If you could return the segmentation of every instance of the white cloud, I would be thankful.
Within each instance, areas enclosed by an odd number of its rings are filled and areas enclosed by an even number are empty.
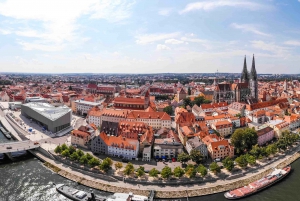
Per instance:
[[[283,57],[289,56],[289,52],[290,48],[283,46],[277,45],[274,43],[268,43],[260,40],[258,41],[251,41],[252,47],[254,47],[254,48],[270,52],[278,56]]]
[[[227,6],[228,7],[240,7],[252,10],[256,10],[261,9],[266,7],[265,5],[259,4],[254,2],[242,0],[216,0],[212,1],[208,1],[196,2],[187,4],[185,8],[181,11],[179,13],[181,14],[196,10],[204,10],[206,11],[215,9],[215,8]]]
[[[5,35],[11,34],[11,31],[10,30],[0,29],[0,34]]]
[[[294,46],[300,46],[300,41],[296,40],[288,40],[290,41],[285,41],[284,44]],[[299,1],[300,3],[300,0]]]
[[[18,42],[18,43],[25,46],[22,47],[27,50],[37,49],[45,51],[55,49],[53,46],[57,46],[57,50],[66,45],[67,42],[82,42],[81,38],[77,32],[81,27],[78,25],[77,20],[84,15],[94,19],[104,19],[111,22],[116,22],[130,17],[130,10],[134,2],[130,2],[118,0],[114,1],[106,0],[87,0],[83,1],[77,0],[66,0],[62,1],[58,0],[45,1],[35,0],[22,1],[14,0],[10,0],[0,3],[0,14],[6,17],[13,18],[18,22],[17,27],[19,28],[12,27],[8,30],[12,29],[10,33],[13,33],[19,36],[32,38],[37,40],[30,42]],[[41,28],[36,30],[36,26],[29,26],[38,23],[42,23],[37,27]],[[17,24],[9,25],[10,27]],[[2,30],[0,33],[5,34]]]
[[[164,41],[166,42],[164,43],[169,44],[181,44],[185,42],[175,39],[168,39]]]
[[[174,8],[165,8],[160,10],[159,9],[159,13],[158,11],[159,15],[165,16],[168,16],[172,13],[173,9]]]
[[[236,29],[237,29],[247,32],[251,32],[258,35],[264,36],[268,36],[268,37],[272,35],[259,31],[255,25],[249,24],[242,24],[232,23],[231,26],[232,27]]]
[[[172,49],[167,46],[162,44],[158,44],[156,48],[156,50],[169,50]]]
[[[175,32],[173,33],[168,33],[152,34],[148,34],[136,36],[136,43],[139,44],[143,45],[152,43],[154,42],[163,40],[176,37],[180,35],[180,33],[179,32]]]
[[[206,43],[209,41],[200,39],[194,38],[192,38],[182,37],[181,40],[189,42],[198,43]]]

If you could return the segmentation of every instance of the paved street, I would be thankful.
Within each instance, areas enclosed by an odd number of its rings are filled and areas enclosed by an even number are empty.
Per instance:
[[[39,144],[35,145],[34,146],[34,142],[27,140],[29,141],[13,142],[2,144],[0,146],[0,153],[6,153],[18,151],[31,149],[36,148],[40,146]],[[8,150],[8,147],[12,147],[10,148]]]

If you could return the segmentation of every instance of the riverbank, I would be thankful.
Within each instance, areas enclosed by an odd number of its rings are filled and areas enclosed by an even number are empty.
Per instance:
[[[224,180],[220,180],[214,183],[201,184],[188,187],[184,186],[166,186],[162,187],[154,186],[146,186],[132,185],[127,183],[119,182],[108,182],[97,179],[87,175],[84,175],[43,156],[41,156],[47,163],[47,167],[51,169],[58,174],[68,179],[79,183],[83,185],[91,187],[99,190],[111,192],[123,192],[125,193],[132,192],[136,194],[148,196],[150,190],[156,190],[156,198],[180,198],[188,196],[190,197],[194,197],[218,193],[241,187],[246,185],[265,176],[271,172],[273,167],[281,168],[292,163],[300,157],[300,154],[297,152],[273,163],[256,173],[251,174],[244,177],[229,181]]]

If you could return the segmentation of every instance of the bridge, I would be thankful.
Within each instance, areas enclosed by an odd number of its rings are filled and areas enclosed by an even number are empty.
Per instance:
[[[40,146],[40,144],[34,144],[34,142],[29,140],[24,141],[12,142],[0,144],[0,153],[8,153],[20,151],[25,150],[29,150],[37,148],[41,147]]]

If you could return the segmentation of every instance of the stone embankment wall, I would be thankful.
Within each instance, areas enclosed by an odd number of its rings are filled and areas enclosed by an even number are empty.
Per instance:
[[[260,173],[250,175],[240,179],[237,181],[222,181],[223,185],[218,185],[207,187],[203,186],[198,188],[190,187],[194,189],[188,190],[183,190],[177,189],[176,191],[168,190],[169,191],[156,190],[156,198],[180,198],[188,196],[193,197],[211,194],[227,191],[231,189],[238,188],[244,186],[269,174],[273,170],[270,168]],[[45,165],[62,176],[66,178],[84,185],[97,189],[104,191],[113,192],[123,192],[125,193],[132,192],[136,194],[148,196],[150,191],[146,190],[136,189],[132,189],[124,187],[120,187],[112,185],[104,184],[93,180],[89,180],[85,178],[81,177],[65,171],[58,168],[53,164],[45,163]],[[275,167],[282,168],[287,165],[292,163],[300,157],[300,155],[298,152],[288,157],[282,162]]]

